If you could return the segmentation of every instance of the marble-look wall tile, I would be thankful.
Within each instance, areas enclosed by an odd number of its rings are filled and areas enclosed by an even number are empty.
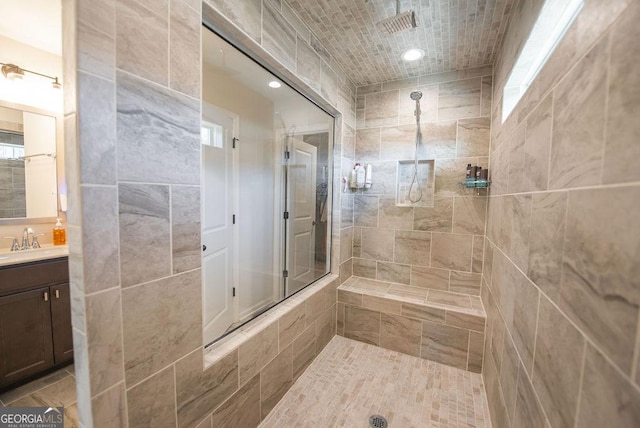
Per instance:
[[[128,419],[130,427],[143,426],[176,426],[177,422],[176,416],[175,383],[174,367],[170,366],[131,388],[127,392],[127,401]]]
[[[438,85],[433,85],[421,86],[416,89],[415,85],[403,88],[399,88],[399,97],[398,120],[400,125],[416,124],[415,110],[416,104],[414,100],[410,98],[410,94],[415,90],[422,92],[422,97],[420,101],[421,116],[420,118],[422,123],[433,122],[437,122],[438,106]],[[392,89],[388,82],[384,82],[384,90],[388,90]]]
[[[401,126],[393,126],[383,127],[381,130],[380,155],[380,159],[387,160],[402,160],[413,159],[415,154],[415,137],[416,129],[415,125],[403,125]],[[426,155],[424,145],[420,149]]]
[[[88,296],[86,302],[87,340],[89,368],[100,368],[99,372],[93,372],[90,380],[92,396],[99,393],[122,381],[124,377],[124,365],[122,343],[122,332],[121,293],[118,287],[105,292]]]
[[[356,141],[355,156],[357,161],[376,161],[380,160],[381,128],[372,128],[370,129],[358,129],[356,132]]]
[[[375,260],[371,260],[358,258],[353,258],[353,275],[361,277],[375,279],[377,270],[377,263]]]
[[[200,81],[201,77],[200,54],[201,45],[200,40],[200,30],[202,23],[200,12],[189,6],[181,0],[170,0],[169,64],[169,84],[171,88],[195,98],[200,97]]]
[[[636,164],[636,159],[640,158],[640,147],[637,143],[640,135],[640,124],[636,119],[640,114],[640,79],[637,73],[633,72],[637,64],[637,59],[640,55],[640,49],[635,41],[639,37],[637,22],[640,12],[636,3],[624,13],[614,27],[611,38],[611,57],[608,86],[607,123],[606,127],[603,184],[640,181],[640,171]]]
[[[305,317],[306,325],[309,326],[319,318],[324,312],[327,299],[326,293],[331,293],[330,299],[327,307],[336,302],[336,289],[331,286],[327,286],[323,291],[315,293],[307,298],[304,303],[305,307]]]
[[[81,189],[84,211],[83,215],[82,232],[83,274],[84,292],[88,294],[118,286],[120,283],[118,230],[117,191],[115,187],[92,187],[88,186]]]
[[[126,287],[170,275],[171,271],[170,214],[170,195],[168,186],[140,184],[120,184],[118,190],[120,225],[120,265],[122,287]]]
[[[114,0],[97,1],[91,0],[84,0],[77,3],[77,11],[78,21],[85,24],[89,23],[96,29],[102,33],[109,36],[114,37],[115,33],[115,11],[116,1]],[[113,51],[110,51],[110,55],[113,56]]]
[[[366,127],[372,127],[392,125],[397,125],[398,121],[398,105],[399,97],[397,89],[396,91],[390,91],[367,94],[365,97],[365,123]]]
[[[379,346],[418,357],[420,356],[420,352],[421,330],[422,326],[420,321],[402,316],[385,313],[381,313],[380,332],[380,342]]]
[[[484,356],[484,347],[485,335],[481,333],[473,331],[470,331],[469,344],[468,357],[467,370],[476,373],[480,373],[482,372]]]
[[[354,195],[342,194],[340,199],[341,203],[340,224],[341,227],[350,227],[354,225]]]
[[[440,84],[439,90],[438,109],[438,120],[444,120],[459,119],[472,117],[476,117],[480,115],[481,87],[481,78],[474,78],[459,81]]]
[[[330,68],[326,63],[322,63],[321,72],[321,94],[329,103],[333,105],[337,105],[338,93],[338,85],[337,76],[333,69]]]
[[[282,349],[288,346],[305,328],[306,323],[305,316],[306,318],[305,306],[304,304],[300,304],[287,312],[278,320],[279,326],[279,348]]]
[[[421,145],[418,152],[419,157],[425,157],[429,159],[451,158],[456,157],[456,138],[457,134],[456,121],[442,121],[437,123],[423,123],[420,128],[421,133],[420,138]],[[415,134],[411,141],[413,144],[413,151],[410,159],[413,159],[415,155]]]
[[[377,229],[364,227],[362,230],[362,242],[361,257],[376,260],[389,261],[393,261],[394,255],[394,230],[386,229]]]
[[[635,214],[639,208],[640,188],[603,189],[569,192],[565,244],[560,295],[560,306],[575,323],[626,373],[631,374],[634,343],[628,338],[636,337],[637,322],[640,300],[637,290],[639,270],[640,248],[637,244],[640,240],[640,231]]]
[[[263,48],[273,55],[278,61],[291,70],[295,70],[296,46],[296,34],[295,30],[284,18],[280,12],[270,2],[263,2],[262,43]]]
[[[511,283],[514,293],[513,318],[513,327],[511,331],[514,344],[520,356],[523,365],[531,377],[532,375],[534,356],[535,337],[538,318],[538,313],[540,294],[537,288],[523,275],[517,273],[516,280]]]
[[[603,143],[605,116],[606,80],[607,73],[609,37],[604,37],[579,63],[555,89],[554,99],[553,129],[549,183],[549,188],[554,189],[600,184],[602,165]]]
[[[449,289],[450,291],[472,295],[480,295],[481,281],[481,274],[463,272],[451,271]]]
[[[551,142],[552,114],[553,102],[553,94],[551,93],[540,103],[528,118],[526,123],[524,175],[523,191],[539,191],[547,189],[547,184],[549,168],[549,157]]]
[[[490,118],[475,118],[473,119],[465,119],[457,121],[457,138],[456,157],[471,157],[486,156],[489,154],[490,136]]]
[[[291,386],[293,382],[293,344],[287,347],[263,369],[260,376],[261,382],[260,390],[261,408],[261,417],[264,419]]]
[[[420,266],[412,266],[411,269],[410,285],[426,288],[442,290],[449,290],[449,278],[450,270],[432,268]]]
[[[354,201],[354,222],[355,226],[372,227],[378,227],[378,196],[356,195]]]
[[[184,184],[200,184],[200,124],[199,101],[119,71],[117,77],[117,93],[118,179],[124,181],[133,181]],[[171,167],[167,168],[168,159],[171,159]]]
[[[318,319],[316,323],[317,352],[319,353],[329,342],[336,334],[336,325],[337,305],[334,297],[332,305],[328,307]]]
[[[534,366],[533,384],[547,416],[552,426],[574,426],[581,370],[581,364],[576,364],[583,359],[585,339],[551,303],[546,297],[541,297]]]
[[[485,231],[486,214],[487,206],[487,197],[458,197],[454,198],[453,219],[453,233],[468,234],[484,235]]]
[[[116,122],[115,85],[112,81],[108,81],[98,77],[80,72],[77,74],[78,96],[78,110],[83,113],[77,116],[78,120],[76,124],[79,142],[80,180],[82,184],[94,184],[109,185],[115,184],[116,158]],[[109,78],[113,78],[112,74]]]
[[[567,204],[567,193],[562,192],[532,194],[531,230],[535,232],[530,234],[530,239],[528,269],[528,277],[553,300],[557,299],[560,285],[565,229],[565,220]]]
[[[587,348],[581,398],[577,420],[577,426],[600,426],[631,427],[636,426],[640,420],[640,392],[614,369],[599,352],[589,344]]]
[[[523,367],[520,366],[518,378],[516,404],[513,422],[513,427],[525,427],[529,426],[534,427],[549,428],[541,405],[536,395],[531,382],[528,376],[524,371]]]
[[[315,324],[311,324],[293,341],[293,378],[294,382],[312,362],[316,355],[317,345],[316,328]]]
[[[125,395],[124,384],[121,383],[99,395],[93,397],[91,406],[92,408],[92,421],[95,426],[110,426],[116,428],[126,428],[130,426],[127,417],[126,409],[127,407]],[[71,406],[65,408],[65,415],[67,415],[67,411]],[[80,425],[82,426],[83,421],[80,421]]]
[[[429,266],[430,262],[431,237],[431,233],[415,231],[401,231],[399,230],[395,232],[395,241],[393,247],[393,259],[396,263],[400,263],[421,266]]]
[[[219,11],[254,40],[260,44],[261,39],[263,8],[261,0],[245,0],[241,1],[233,0],[207,0]]]
[[[353,259],[351,259],[346,262],[341,264],[339,268],[339,277],[340,283],[343,283],[353,275]]]
[[[410,282],[411,265],[383,262],[377,262],[377,274],[376,279],[384,281],[394,282],[404,284],[409,284]]]
[[[414,218],[414,208],[408,207],[396,206],[396,202],[394,197],[389,197],[383,196],[379,198],[379,207],[378,216],[380,224],[387,228],[410,230],[413,228]]]
[[[268,326],[241,345],[238,350],[238,361],[239,379],[240,385],[244,384],[251,379],[271,360],[278,354],[278,323],[274,322]]]
[[[191,426],[200,421],[231,396],[238,388],[238,349],[233,351],[203,371],[203,358],[202,349],[197,349],[176,363],[175,368],[177,414],[179,427]]]
[[[528,268],[529,250],[531,215],[531,195],[520,195],[511,198],[512,204],[512,226],[510,236],[510,240],[509,255],[513,262],[522,270],[526,272]]]
[[[472,273],[482,273],[483,269],[484,257],[484,244],[485,240],[484,236],[475,235],[473,238],[472,261]]]
[[[499,374],[505,406],[509,420],[513,421],[515,408],[516,404],[519,363],[518,355],[513,344],[508,335],[505,335],[504,340],[504,345],[503,358]]]
[[[200,187],[172,186],[171,190],[172,222],[172,241],[173,273],[178,273],[194,269],[199,268],[201,264],[201,244],[200,205]]]
[[[125,375],[128,384],[134,384],[183,356],[191,350],[202,347],[201,321],[202,317],[200,306],[192,303],[199,301],[201,294],[201,273],[199,269],[179,275],[123,290],[122,298],[125,366]],[[164,304],[171,301],[170,305]]]
[[[344,317],[344,337],[379,346],[380,342],[380,312],[362,308],[346,305]]]
[[[444,325],[437,324],[423,320],[421,350],[421,357],[433,361],[463,369],[467,368],[467,360],[469,336],[470,331]]]
[[[226,425],[232,427],[249,427],[258,426],[261,420],[260,407],[260,375],[256,375],[237,391],[214,412],[212,416],[212,427],[220,427]]]
[[[340,263],[343,263],[348,260],[353,256],[353,227],[349,227],[341,230],[340,233]]]
[[[432,233],[431,261],[431,266],[433,267],[463,271],[471,271],[471,264],[473,235],[448,234],[442,233]]]
[[[483,76],[481,83],[481,116],[491,116],[492,104],[493,76]]]
[[[119,70],[123,70],[165,86],[168,84],[169,62],[169,45],[168,0],[162,0],[155,2],[132,0],[133,1],[117,0],[116,7],[116,64]]]
[[[320,80],[322,63],[320,58],[313,48],[304,40],[299,35],[297,36],[296,55],[296,70],[298,75],[302,80],[316,91],[320,91]]]
[[[418,230],[437,232],[452,232],[453,216],[453,208],[454,198],[444,197],[435,197],[433,207],[414,207],[413,229]]]

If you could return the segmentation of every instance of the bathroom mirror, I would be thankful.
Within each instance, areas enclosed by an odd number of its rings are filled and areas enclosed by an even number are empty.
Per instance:
[[[331,227],[331,171],[330,154],[333,149],[334,118],[206,27],[203,31],[202,176],[202,203],[203,337],[206,345],[227,334],[325,275],[329,272]]]
[[[58,150],[60,126],[59,119],[54,113],[13,105],[0,105],[0,223],[9,223],[11,219],[26,219],[32,220],[58,217]]]

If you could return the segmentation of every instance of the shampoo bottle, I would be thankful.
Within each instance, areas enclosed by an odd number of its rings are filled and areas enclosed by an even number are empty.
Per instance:
[[[350,173],[349,180],[349,188],[354,189],[357,187],[357,170],[358,164],[356,164]]]
[[[57,218],[57,222],[53,230],[53,241],[54,245],[65,245],[66,243],[66,231],[61,222],[61,218]]]
[[[356,163],[356,186],[359,190],[360,189],[364,187],[365,183],[366,172],[364,167],[358,163],[357,165]]]

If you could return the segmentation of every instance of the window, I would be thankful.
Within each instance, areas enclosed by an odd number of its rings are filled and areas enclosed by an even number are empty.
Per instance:
[[[584,5],[584,0],[546,0],[530,34],[512,70],[503,92],[502,122],[504,122],[522,97],[558,44]]]

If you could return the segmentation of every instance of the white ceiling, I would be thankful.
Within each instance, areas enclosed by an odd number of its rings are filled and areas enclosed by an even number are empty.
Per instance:
[[[60,56],[62,52],[62,35],[61,0],[0,0],[0,35]]]

